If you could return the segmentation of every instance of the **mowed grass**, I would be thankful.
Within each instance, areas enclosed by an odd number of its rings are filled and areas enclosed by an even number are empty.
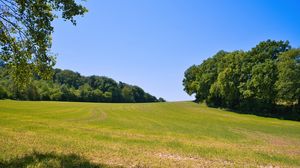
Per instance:
[[[252,115],[238,114],[189,102],[153,103],[131,104],[89,103],[57,102],[35,102],[3,100],[0,103],[0,167],[16,167],[20,166],[29,167],[110,167],[118,166],[125,167],[258,167],[263,166],[300,167],[300,122],[291,121],[260,117]]]

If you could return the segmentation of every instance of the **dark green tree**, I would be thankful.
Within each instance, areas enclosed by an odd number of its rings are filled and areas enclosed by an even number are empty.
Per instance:
[[[8,97],[8,95],[6,89],[2,86],[0,84],[0,99],[3,99]]]
[[[297,103],[299,107],[300,101],[300,49],[294,49],[283,53],[279,56],[279,60],[277,64],[278,72],[278,79],[275,84],[277,92],[277,99],[282,102],[282,101],[288,104],[295,104]]]
[[[249,111],[247,112],[263,113],[269,115],[278,111],[288,111],[291,109],[280,105],[293,105],[300,110],[299,102],[300,92],[300,49],[292,49],[288,41],[279,41],[267,40],[260,43],[249,51],[219,52],[211,58],[204,60],[202,64],[192,66],[185,71],[185,76],[183,81],[184,89],[189,95],[195,94],[196,101],[204,101],[211,106],[216,106]]]
[[[4,67],[0,67],[0,90],[1,98],[7,98],[23,100],[35,100],[70,101],[99,102],[155,102],[159,101],[156,97],[151,95],[147,93],[141,88],[137,86],[130,85],[122,82],[117,83],[117,82],[110,78],[101,76],[87,76],[89,77],[81,76],[79,73],[67,70],[54,69],[54,76],[52,80],[44,80],[36,76],[33,81],[24,89],[20,90],[19,88],[12,84],[10,74],[5,65]]]
[[[72,70],[64,70],[60,71],[57,71],[55,75],[54,74],[54,78],[55,82],[62,84],[66,84],[70,86],[75,87],[77,90],[78,88],[78,87],[84,83],[84,80],[79,73],[71,71]]]

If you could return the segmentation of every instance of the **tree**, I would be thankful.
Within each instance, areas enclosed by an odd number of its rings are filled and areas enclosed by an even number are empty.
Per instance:
[[[21,90],[19,88],[12,84],[11,76],[6,66],[2,66],[4,67],[0,67],[0,98],[8,98],[24,100],[39,100],[72,101],[99,102],[155,102],[159,101],[156,97],[151,95],[147,93],[140,87],[131,85],[121,82],[118,83],[113,79],[101,76],[90,76],[86,77],[79,74],[79,73],[68,70],[55,69],[54,72],[55,74],[52,80],[44,80],[40,78],[35,76],[32,81],[25,89]]]
[[[291,49],[291,46],[289,45],[289,41],[284,41],[266,40],[268,41],[263,41],[261,42],[249,51],[249,53],[252,57],[253,62],[257,63],[262,62],[263,62],[267,59],[271,59],[274,60],[278,58],[278,55],[282,53]]]
[[[209,58],[199,65],[193,65],[185,71],[185,77],[183,81],[184,89],[189,95],[194,94],[197,101],[204,101],[210,106],[215,106],[241,110],[246,110],[247,112],[262,113],[266,115],[273,115],[274,112],[287,111],[292,108],[286,106],[282,108],[281,104],[296,105],[295,109],[300,109],[300,62],[300,49],[292,49],[288,41],[279,41],[267,40],[260,43],[250,50],[245,52],[243,51],[236,51],[228,53],[223,51],[219,52],[211,58]]]
[[[158,102],[166,102],[166,100],[161,97],[159,97]]]
[[[8,96],[7,93],[6,89],[2,86],[0,84],[0,99],[8,98],[6,97]]]
[[[91,93],[92,89],[89,84],[85,84],[79,87],[80,99],[82,101],[90,101],[88,100],[92,99]]]
[[[110,92],[106,92],[103,94],[104,98],[104,102],[112,102],[112,93]]]
[[[275,84],[277,92],[278,92],[277,97],[279,101],[283,101],[288,104],[293,104],[297,103],[299,106],[300,102],[300,49],[294,49],[287,52],[283,53],[279,56],[279,60],[277,65],[278,71],[278,79]]]
[[[64,84],[64,85],[61,86],[61,93],[62,91],[61,99],[64,101],[76,101],[76,94],[75,89],[71,87],[71,88]]]
[[[208,59],[204,61],[203,62],[202,64],[197,66],[195,65],[192,66],[185,71],[185,77],[183,81],[184,89],[189,95],[195,94],[197,102],[198,101],[202,101],[206,99],[209,95],[209,91],[212,84],[216,81],[218,74],[218,62],[228,53],[226,52],[221,50],[211,58]]]
[[[53,33],[54,29],[51,23],[61,12],[61,17],[65,20],[69,20],[76,26],[76,22],[73,16],[82,15],[87,12],[86,8],[79,4],[77,4],[75,0],[0,0],[0,57],[11,69],[14,80],[19,87],[23,87],[30,82],[31,78],[30,78],[34,73],[44,78],[50,78],[52,69],[55,63],[55,58],[51,55],[49,50],[52,44],[51,35]]]
[[[249,80],[247,84],[248,90],[250,90],[254,99],[255,100],[257,109],[258,107],[262,110],[271,110],[271,107],[274,106],[276,97],[276,91],[274,85],[277,80],[277,69],[276,65],[274,61],[270,59],[268,59],[263,63],[257,64],[253,67],[251,75],[252,76],[250,80]]]
[[[63,70],[61,71],[55,71],[57,72],[54,76],[54,80],[57,82],[61,84],[66,84],[70,86],[75,87],[77,90],[80,85],[82,85],[83,81],[83,80],[80,74],[76,72],[74,72],[70,70]]]
[[[216,80],[212,85],[210,88],[209,92],[210,96],[208,100],[207,99],[207,103],[211,103],[215,105],[222,105],[226,107],[233,108],[239,106],[241,98],[240,96],[239,85],[241,81],[241,75],[242,77],[241,70],[241,63],[245,56],[245,53],[241,51],[234,51],[236,52],[228,53],[219,60],[219,65],[218,70],[219,72]],[[218,101],[216,102],[211,102],[213,101]]]
[[[54,101],[58,101],[62,99],[61,98],[62,93],[59,85],[55,83],[51,83],[50,88],[51,86],[50,95],[50,100]]]
[[[96,90],[92,90],[91,93],[91,98],[87,101],[99,102],[103,102],[104,100],[104,96],[102,91],[98,89],[94,89]]]
[[[199,73],[199,67],[195,65],[194,65],[190,67],[185,71],[184,76],[183,83],[184,87],[184,91],[185,91],[190,95],[195,94],[197,92],[198,88],[197,89],[198,85],[196,78],[197,80],[197,76]]]
[[[38,89],[39,96],[41,100],[51,100],[51,91],[52,87],[51,86],[49,83],[49,82],[42,80],[38,81],[31,82],[33,83],[29,85],[35,85]]]
[[[130,85],[126,85],[122,88],[121,92],[122,90],[121,94],[123,98],[123,101],[126,102],[135,102],[134,94],[133,91],[132,87],[128,86]]]
[[[31,86],[30,84],[28,88],[27,86],[27,94],[26,92],[27,97],[25,97],[29,100],[40,100],[40,99],[37,87],[36,86],[31,84]]]

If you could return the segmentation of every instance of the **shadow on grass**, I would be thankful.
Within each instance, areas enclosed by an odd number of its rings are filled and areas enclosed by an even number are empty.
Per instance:
[[[95,164],[80,156],[75,154],[67,154],[69,155],[50,153],[45,153],[33,152],[33,153],[25,155],[24,156],[15,158],[5,161],[0,160],[0,168],[110,168],[113,167],[108,165],[102,164]]]
[[[224,110],[241,114],[249,114],[258,116],[263,117],[271,118],[275,118],[283,120],[285,120],[300,121],[300,110],[298,107],[294,106],[289,106],[279,105],[273,106],[270,108],[269,109],[265,108],[257,108],[256,110],[242,109],[226,108],[219,106],[210,105],[206,104],[208,107],[215,108],[219,108]],[[199,104],[199,102],[195,101],[192,102]]]
[[[259,116],[261,117],[274,118],[282,120],[300,121],[300,112],[296,112],[292,111],[291,112],[287,111],[275,111],[257,112],[253,112],[244,110],[228,109],[223,109],[225,110],[241,114],[247,114]]]

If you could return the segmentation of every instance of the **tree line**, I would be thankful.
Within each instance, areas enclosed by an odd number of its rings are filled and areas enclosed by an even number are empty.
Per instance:
[[[143,89],[137,86],[131,85],[121,82],[117,82],[110,78],[103,76],[97,76],[95,75],[86,77],[76,72],[69,70],[54,69],[54,74],[52,80],[43,80],[37,75],[33,78],[31,82],[24,88],[20,88],[16,85],[15,85],[9,69],[4,63],[3,61],[0,61],[0,99],[36,100],[59,101],[70,101],[93,102],[122,102],[126,103],[133,102],[137,103],[142,102],[161,102],[166,101],[162,98],[158,99],[150,94],[145,92]]]
[[[205,102],[210,106],[228,108],[243,112],[259,114],[270,116],[275,115],[300,120],[300,49],[296,49],[291,47],[288,41],[279,41],[267,40],[260,43],[248,51],[239,50],[231,52],[220,51],[210,58],[205,60],[199,65],[194,65],[190,67],[185,71],[183,83],[185,91],[190,95],[195,95],[196,102]]]

